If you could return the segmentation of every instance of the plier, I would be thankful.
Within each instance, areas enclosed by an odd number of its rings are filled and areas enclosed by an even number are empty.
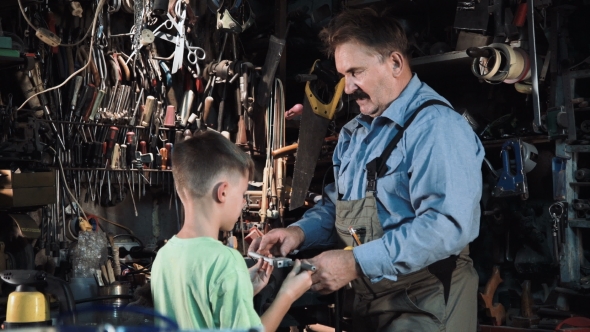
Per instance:
[[[171,71],[173,74],[182,67],[183,58],[184,54],[185,40],[185,28],[184,24],[186,16],[186,8],[183,1],[178,1],[175,5],[175,10],[178,21],[168,12],[167,16],[177,31],[179,35],[172,41],[176,44],[174,59]]]

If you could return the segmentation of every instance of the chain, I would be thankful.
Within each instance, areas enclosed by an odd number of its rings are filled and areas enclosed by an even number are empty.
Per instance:
[[[133,46],[134,50],[138,50],[140,43],[140,37],[142,29],[143,24],[144,10],[144,0],[134,0],[134,24],[135,28],[134,35]]]

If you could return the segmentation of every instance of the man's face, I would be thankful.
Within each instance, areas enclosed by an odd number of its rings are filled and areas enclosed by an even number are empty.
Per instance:
[[[247,190],[248,186],[248,178],[242,175],[233,177],[227,190],[226,204],[225,205],[227,208],[227,220],[221,226],[221,230],[226,231],[232,230],[235,224],[239,218],[242,212],[245,202],[245,194]]]
[[[344,92],[355,98],[362,114],[374,117],[381,115],[383,112],[399,94],[397,86],[399,84],[394,75],[394,61],[390,58],[382,58],[375,52],[370,49],[366,46],[354,41],[339,44],[335,49],[334,53],[336,66],[337,71],[345,77],[345,87]]]

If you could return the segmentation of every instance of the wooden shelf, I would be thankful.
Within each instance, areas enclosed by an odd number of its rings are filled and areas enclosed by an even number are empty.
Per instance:
[[[109,168],[87,168],[67,167],[63,167],[64,171],[84,171],[115,172],[151,172],[168,173],[172,173],[172,170],[153,169],[145,168],[140,170],[135,168],[131,169],[123,169],[119,168],[115,169]]]
[[[467,55],[465,51],[455,51],[437,55],[432,55],[414,58],[410,62],[412,70],[422,76],[439,75],[448,75],[467,74],[472,75],[470,68],[473,59]]]
[[[486,147],[501,147],[507,140],[515,138],[517,139],[519,138],[523,141],[530,144],[536,144],[549,143],[550,141],[548,137],[544,135],[538,135],[540,136],[535,136],[513,137],[509,137],[502,139],[490,140],[486,141],[482,141],[483,146]]]
[[[565,145],[565,149],[564,147],[565,152],[571,153],[572,152],[577,152],[590,153],[590,145]]]
[[[577,218],[578,219],[572,219],[568,220],[568,223],[569,227],[576,228],[590,228],[590,220],[585,219],[581,219]]]

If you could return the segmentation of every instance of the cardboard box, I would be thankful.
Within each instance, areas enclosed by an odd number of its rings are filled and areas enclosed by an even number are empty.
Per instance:
[[[464,31],[460,31],[459,34],[456,46],[456,51],[463,51],[470,47],[480,47],[489,45],[493,40],[492,36],[485,36],[482,34]]]
[[[39,206],[56,203],[55,186],[55,171],[30,173],[13,173],[9,170],[0,170],[0,208],[26,207],[33,206]]]

